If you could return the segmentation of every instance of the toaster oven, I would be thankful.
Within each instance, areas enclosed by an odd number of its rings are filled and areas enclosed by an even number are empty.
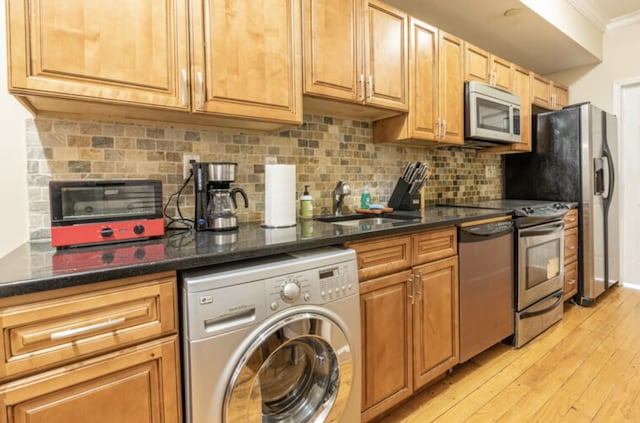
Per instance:
[[[158,180],[132,179],[120,180],[93,180],[51,181],[49,187],[51,218],[51,242],[54,247],[65,247],[108,243],[162,236],[164,232],[164,223],[162,207],[162,183]]]

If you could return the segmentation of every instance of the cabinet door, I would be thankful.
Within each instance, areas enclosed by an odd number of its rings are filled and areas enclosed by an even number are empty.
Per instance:
[[[34,377],[19,380],[0,387],[0,405],[3,409],[0,419],[2,423],[92,422],[97,423],[146,423],[177,422],[181,421],[178,339],[176,335],[171,337],[145,344],[138,347],[44,373]]]
[[[361,0],[304,0],[304,52],[305,56],[304,93],[330,97],[355,102],[362,102],[365,96],[360,83],[360,78],[362,71]]]
[[[9,44],[9,89],[13,94],[44,93],[73,99],[96,100],[156,106],[188,110],[187,80],[188,56],[187,5],[185,0],[169,0],[161,2],[150,0],[131,1],[127,0],[100,1],[90,0],[70,0],[62,2],[37,0],[26,2],[22,0],[7,1]]]
[[[366,0],[364,12],[365,60],[366,103],[396,110],[403,111],[408,111],[408,18],[407,14],[376,0]]]
[[[578,293],[578,261],[574,261],[564,266],[564,293],[563,300],[566,301],[570,299]]]
[[[490,83],[490,75],[492,70],[491,65],[491,54],[467,42],[464,42],[464,61],[465,73],[464,77],[465,81],[480,81]]]
[[[553,84],[552,99],[552,104],[554,109],[559,110],[568,105],[569,101],[568,96],[569,96],[568,87],[554,82]]]
[[[414,390],[419,388],[445,372],[459,362],[459,344],[458,257],[455,256],[413,268],[416,279],[416,291],[413,320]]]
[[[439,114],[442,124],[441,135],[442,133],[441,141],[450,144],[463,144],[464,140],[464,123],[463,119],[464,105],[463,85],[464,87],[463,44],[462,39],[450,35],[440,30],[439,51]]]
[[[532,104],[548,109],[552,109],[551,100],[551,91],[552,85],[551,81],[536,74],[532,73],[531,80],[531,98]]]
[[[258,2],[201,0],[193,2],[191,27],[192,31],[193,104],[196,112],[290,123],[301,122],[302,110],[301,21],[298,0],[266,0]]]
[[[504,89],[509,91],[513,91],[514,87],[514,65],[510,62],[496,56],[492,56],[491,66],[493,74],[493,79],[492,83],[496,86]]]
[[[360,285],[361,324],[363,376],[362,385],[362,413],[363,421],[367,421],[412,395],[411,330],[411,316],[410,285],[408,281],[411,275],[410,270],[365,282]]]
[[[437,28],[431,26],[412,18],[410,22],[410,53],[409,57],[410,69],[410,83],[411,109],[409,113],[410,124],[414,137],[423,139],[436,140],[438,135],[438,63],[439,41]]]

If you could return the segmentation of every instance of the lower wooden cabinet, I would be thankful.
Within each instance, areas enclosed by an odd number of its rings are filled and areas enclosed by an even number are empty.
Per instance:
[[[456,228],[442,228],[399,237],[386,237],[348,244],[357,251],[360,275],[361,315],[361,329],[363,356],[362,422],[367,422],[379,416],[412,395],[416,390],[434,380],[459,362],[458,287],[458,266]],[[366,257],[378,257],[380,262],[390,261],[400,265],[398,260],[389,260],[396,256],[411,257],[400,270],[396,267],[377,267],[378,272],[387,272],[383,275],[366,279],[369,260],[360,260]],[[402,246],[403,255],[390,254],[390,245]]]
[[[128,423],[177,422],[181,421],[179,366],[178,354],[179,346],[178,336],[174,335],[165,339],[149,342],[133,348],[64,367],[4,385],[0,390],[0,403],[4,410],[0,422],[32,423],[75,422],[90,421],[94,423]]]
[[[563,220],[565,225],[564,236],[564,288],[564,302],[575,296],[578,292],[579,270],[579,243],[578,220],[578,209],[571,209],[565,216]]]

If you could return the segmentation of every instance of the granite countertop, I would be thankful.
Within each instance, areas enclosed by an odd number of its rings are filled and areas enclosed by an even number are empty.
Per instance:
[[[184,270],[305,249],[341,244],[345,242],[376,236],[387,235],[456,224],[469,221],[502,216],[510,214],[510,210],[489,210],[474,208],[448,207],[433,207],[425,210],[403,214],[414,219],[405,219],[379,225],[361,225],[349,226],[315,221],[299,221],[295,227],[272,229],[263,228],[259,223],[243,223],[236,231],[227,232],[168,231],[163,238],[141,241],[137,241],[106,245],[55,250],[48,242],[34,242],[25,244],[0,259],[0,298],[72,286],[169,270]]]

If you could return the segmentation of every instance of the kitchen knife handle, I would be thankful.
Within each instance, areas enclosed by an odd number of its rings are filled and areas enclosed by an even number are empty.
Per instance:
[[[363,103],[365,100],[365,89],[366,91],[365,84],[365,78],[364,74],[360,74],[360,99]]]
[[[198,108],[202,108],[203,106],[203,81],[202,74],[201,72],[197,72],[197,98]]]
[[[181,100],[183,106],[186,107],[187,105],[187,70],[183,68],[182,70],[181,68],[182,87]]]

